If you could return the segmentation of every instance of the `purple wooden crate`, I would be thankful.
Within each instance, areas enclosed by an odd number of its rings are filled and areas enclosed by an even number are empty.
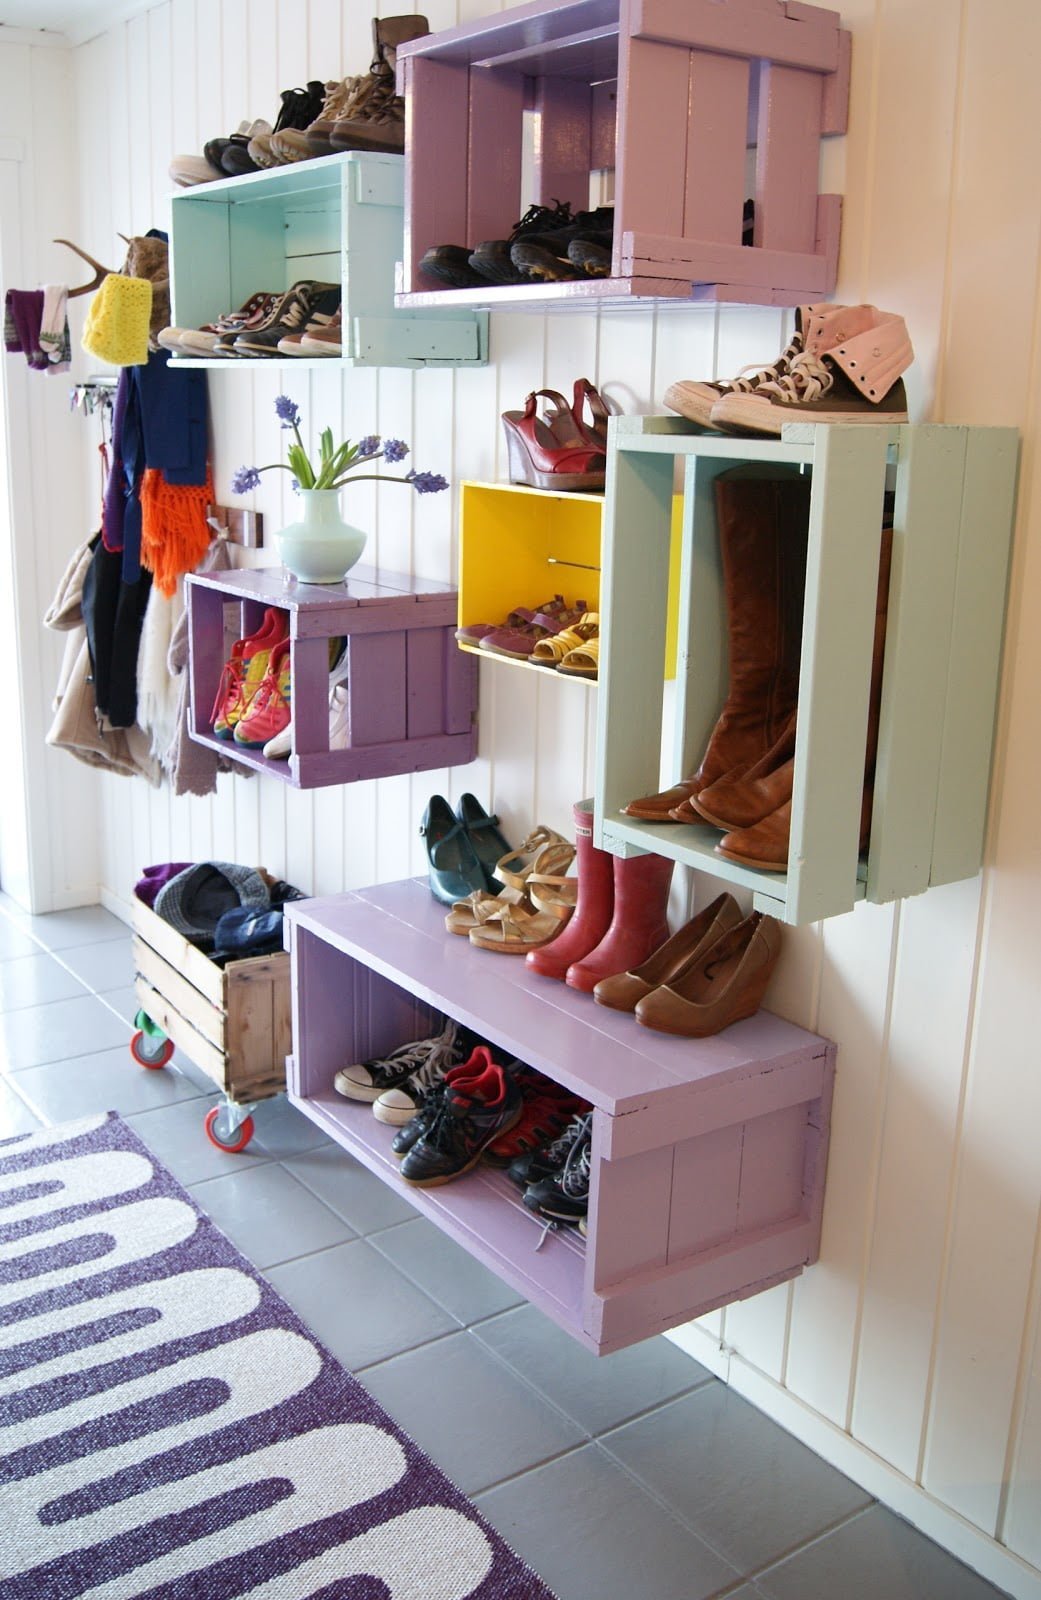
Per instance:
[[[443,1012],[587,1099],[594,1107],[594,1171],[587,1243],[567,1230],[541,1240],[542,1227],[503,1175],[481,1168],[449,1186],[407,1191],[411,1202],[589,1348],[602,1355],[799,1274],[818,1254],[835,1049],[826,1041],[763,1011],[709,1041],[681,1040],[644,1030],[630,1017],[596,1006],[590,997],[531,974],[523,963],[478,950],[444,931],[444,908],[434,902],[424,880],[408,880],[341,896],[300,902],[287,908],[292,965],[294,1054],[287,1068],[288,1096],[312,1119],[388,1183],[400,1183],[389,1130],[331,1088],[335,1070],[426,1034]]]
[[[445,584],[358,566],[344,583],[333,586],[301,584],[275,568],[190,577],[188,581],[192,738],[251,769],[304,789],[467,763],[476,755],[477,672],[475,664],[456,649],[457,591]],[[294,749],[288,760],[268,760],[256,752],[213,737],[213,704],[233,639],[255,630],[269,605],[288,612],[292,664]],[[330,751],[328,699],[329,639],[347,637],[349,747]]]
[[[792,305],[827,298],[837,274],[841,197],[818,194],[820,139],[846,130],[851,36],[839,26],[839,13],[791,0],[537,0],[409,43],[399,50],[400,85],[406,101],[405,262],[401,305],[453,303],[631,301],[652,296]],[[611,276],[546,285],[446,291],[420,272],[421,256],[432,245],[502,238],[531,201],[569,200],[575,210],[588,207],[590,172],[603,167],[615,168],[615,236]],[[521,195],[523,110],[536,113],[534,194]],[[748,147],[755,149],[754,243],[742,245]]]

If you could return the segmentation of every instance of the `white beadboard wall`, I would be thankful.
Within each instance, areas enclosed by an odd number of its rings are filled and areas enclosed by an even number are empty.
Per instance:
[[[1034,0],[845,0],[842,19],[855,33],[851,134],[825,151],[825,186],[846,192],[840,300],[868,300],[906,315],[919,356],[910,383],[915,414],[952,422],[1018,425],[1025,442],[987,866],[981,878],[792,933],[770,997],[774,1008],[840,1042],[839,1076],[821,1263],[799,1280],[684,1330],[682,1342],[811,1443],[1017,1596],[1041,1597],[1041,1362],[1038,1357],[1041,1088],[1036,907],[1041,861],[1035,801],[1041,787],[1036,701],[1041,665],[1038,445],[1041,170],[1036,159],[1036,88],[1041,60],[1041,11]],[[301,795],[268,783],[225,780],[214,799],[188,803],[120,780],[102,780],[102,884],[112,904],[125,899],[143,863],[207,855],[259,862],[322,894],[422,869],[417,824],[429,793],[472,790],[496,806],[513,834],[540,820],[566,828],[571,801],[589,792],[593,750],[592,700],[580,686],[489,667],[482,670],[480,759],[470,768]],[[655,411],[670,380],[728,374],[783,347],[788,322],[778,311],[733,309],[552,316],[496,315],[490,366],[477,372],[228,372],[212,379],[217,482],[224,495],[237,465],[270,459],[280,444],[271,401],[283,388],[300,402],[309,427],[405,436],[416,463],[460,480],[505,475],[498,414],[543,384],[564,389],[585,373],[624,410]],[[168,221],[168,158],[255,115],[274,117],[280,88],[367,67],[369,9],[354,0],[166,0],[75,50],[82,240],[103,259],[118,257],[117,236]],[[346,493],[350,518],[370,527],[380,561],[443,579],[454,573],[456,494],[419,501],[399,488],[361,485]],[[434,29],[497,10],[495,0],[428,0]],[[287,510],[280,473],[267,478],[255,502],[274,527]]]

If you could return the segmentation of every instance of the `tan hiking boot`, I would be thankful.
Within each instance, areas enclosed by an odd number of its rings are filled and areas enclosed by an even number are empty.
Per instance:
[[[404,101],[395,91],[395,74],[397,50],[401,44],[430,33],[427,19],[417,13],[383,19],[373,19],[374,58],[368,74],[356,80],[355,90],[329,135],[331,149],[336,152],[355,149],[399,154],[404,148]]]

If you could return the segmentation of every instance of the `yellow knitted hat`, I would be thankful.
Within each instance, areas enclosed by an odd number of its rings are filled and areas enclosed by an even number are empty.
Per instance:
[[[82,337],[82,346],[89,353],[113,365],[122,366],[147,363],[148,343],[152,298],[152,283],[145,279],[109,274],[103,280],[90,306]]]

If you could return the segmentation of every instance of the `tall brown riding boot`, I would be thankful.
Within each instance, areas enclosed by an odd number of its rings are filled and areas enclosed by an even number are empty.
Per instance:
[[[744,816],[748,816],[747,804],[767,794],[776,801],[776,808],[750,825],[738,825],[724,835],[715,850],[727,859],[768,871],[786,871],[788,863],[794,771],[794,759],[786,760],[764,783],[748,786],[749,792],[742,796],[740,779],[731,786],[730,806],[727,812],[726,784],[716,784],[713,794],[723,822],[728,814],[738,821],[738,801],[746,801]],[[861,812],[860,849],[866,848],[870,832],[875,766],[877,755],[888,602],[892,560],[892,527],[882,529],[866,739],[864,789]]]
[[[727,616],[728,692],[697,773],[664,792],[629,802],[624,813],[647,822],[675,822],[669,812],[740,765],[757,763],[778,738],[796,706],[805,584],[810,482],[796,470],[750,463],[720,474],[714,484]]]

